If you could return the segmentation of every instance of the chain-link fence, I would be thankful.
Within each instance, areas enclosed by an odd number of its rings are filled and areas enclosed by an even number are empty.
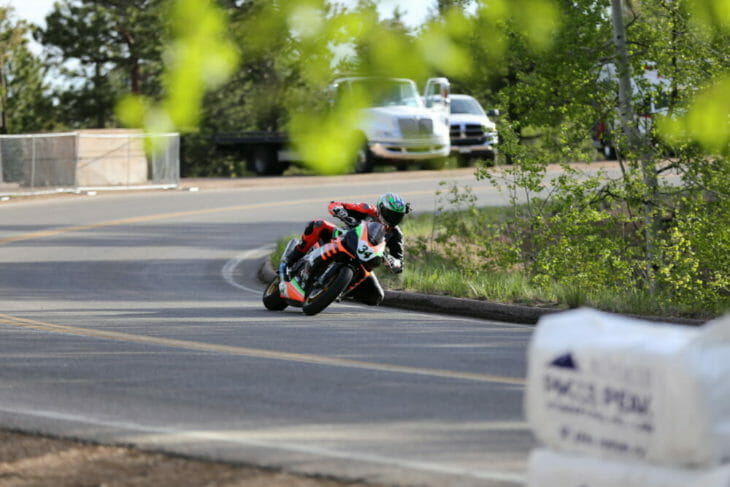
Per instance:
[[[68,133],[58,133],[0,136],[0,193],[27,192],[49,189],[68,188],[74,189],[116,187],[133,187],[151,185],[175,186],[180,182],[180,134],[165,134],[147,135],[136,131],[120,130],[90,130]]]

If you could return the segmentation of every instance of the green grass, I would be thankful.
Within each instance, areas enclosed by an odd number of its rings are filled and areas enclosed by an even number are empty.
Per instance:
[[[385,287],[392,289],[444,295],[497,302],[547,307],[554,307],[559,305],[552,295],[546,293],[532,284],[526,276],[520,273],[495,273],[477,272],[469,274],[463,269],[444,262],[436,263],[432,260],[419,260],[407,259],[405,273],[399,276],[393,276],[384,271],[378,274]]]
[[[410,215],[402,226],[406,239],[405,272],[395,276],[382,267],[377,269],[376,273],[386,289],[401,290],[483,300],[495,302],[565,309],[587,306],[612,312],[642,315],[671,316],[687,316],[707,318],[721,314],[718,310],[680,308],[673,305],[670,299],[660,295],[652,295],[639,289],[604,289],[599,292],[589,293],[582,289],[559,282],[537,285],[525,272],[518,269],[507,271],[486,271],[483,266],[461,264],[444,252],[445,247],[437,242],[438,233],[441,229],[432,214]],[[479,209],[481,221],[500,221],[515,209],[500,207]],[[472,237],[478,241],[469,242],[456,240],[453,245],[461,245],[465,248],[482,246],[495,236],[476,233]],[[278,266],[280,256],[288,241],[299,236],[291,235],[278,241],[272,256],[273,265]],[[472,257],[474,263],[479,264],[478,257]]]
[[[279,265],[281,256],[288,243],[292,239],[297,239],[301,236],[298,234],[291,234],[287,236],[280,239],[276,242],[274,250],[272,251],[271,258],[272,265],[274,266],[274,269],[277,269]]]

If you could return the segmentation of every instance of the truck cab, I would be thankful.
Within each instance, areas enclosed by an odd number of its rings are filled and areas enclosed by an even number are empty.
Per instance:
[[[463,167],[468,166],[473,159],[479,159],[491,161],[495,161],[496,157],[498,138],[496,123],[489,118],[499,116],[499,111],[494,109],[486,112],[475,98],[464,94],[452,94],[451,99],[451,114],[450,118],[451,152],[457,158],[459,165]]]
[[[352,76],[335,79],[330,85],[328,91],[330,103],[346,103],[347,95],[357,91],[359,100],[368,100],[367,106],[361,109],[362,115],[355,129],[361,142],[354,165],[355,172],[371,172],[376,164],[392,164],[403,170],[416,163],[431,168],[441,168],[450,152],[449,123],[449,81],[445,78],[433,78],[428,80],[423,96],[418,91],[414,81],[400,78]],[[302,159],[293,146],[287,132],[252,132],[228,133],[215,134],[212,141],[218,151],[241,154],[247,162],[246,167],[258,175],[280,175],[292,164],[301,163]]]
[[[343,99],[349,90],[359,90],[366,95],[370,105],[364,109],[358,129],[365,141],[357,156],[355,172],[370,172],[377,163],[393,164],[403,169],[416,162],[433,168],[440,167],[450,151],[449,125],[449,81],[445,78],[433,78],[428,81],[422,98],[414,81],[401,78],[369,77],[346,77],[334,80],[330,87],[330,91],[335,101]]]
[[[633,76],[630,80],[636,119],[634,122],[641,136],[649,136],[653,130],[656,117],[667,115],[669,111],[669,94],[672,88],[671,80],[661,75],[654,64],[649,62],[644,65],[641,72]],[[618,107],[616,107],[613,118],[608,120],[599,120],[594,124],[592,137],[594,147],[603,155],[606,160],[615,160],[619,155],[619,150],[617,138],[613,132],[620,133],[621,122]],[[612,64],[604,65],[599,74],[598,81],[602,83],[610,83],[618,94],[618,81],[617,68]]]

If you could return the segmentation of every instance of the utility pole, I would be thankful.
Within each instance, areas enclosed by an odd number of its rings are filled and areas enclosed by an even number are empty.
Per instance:
[[[0,134],[7,134],[6,111],[7,99],[6,95],[5,71],[5,64],[3,60],[0,64]],[[0,145],[0,183],[4,183],[3,170],[2,145]]]
[[[623,133],[628,138],[630,151],[635,151],[639,144],[639,137],[638,130],[635,124],[635,115],[632,100],[633,95],[631,81],[631,66],[630,66],[627,46],[626,29],[624,21],[622,0],[612,0],[612,21],[614,37],[614,43],[616,51],[616,68],[619,85],[619,107]]]
[[[1,61],[0,66],[0,130],[0,134],[8,134],[6,112],[7,99],[7,95],[5,75],[5,63]]]
[[[656,291],[656,282],[654,276],[654,263],[657,251],[656,246],[656,240],[658,232],[658,219],[656,213],[655,206],[658,184],[653,157],[646,144],[642,144],[641,135],[638,130],[633,102],[633,91],[631,81],[631,72],[627,44],[627,35],[623,11],[623,0],[612,0],[612,19],[616,57],[616,68],[619,84],[619,106],[623,133],[627,141],[630,156],[640,159],[643,180],[647,193],[643,196],[644,202],[643,213],[646,259],[646,270],[651,295]]]

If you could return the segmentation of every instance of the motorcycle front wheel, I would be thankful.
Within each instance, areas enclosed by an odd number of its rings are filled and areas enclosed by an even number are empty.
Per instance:
[[[346,265],[342,265],[323,285],[314,287],[308,294],[303,306],[303,312],[307,315],[315,315],[331,304],[347,287],[352,279],[354,273],[352,269]]]
[[[280,277],[276,276],[271,282],[264,291],[263,298],[263,303],[266,308],[273,311],[280,311],[285,309],[288,305],[286,301],[281,296],[279,290]]]

